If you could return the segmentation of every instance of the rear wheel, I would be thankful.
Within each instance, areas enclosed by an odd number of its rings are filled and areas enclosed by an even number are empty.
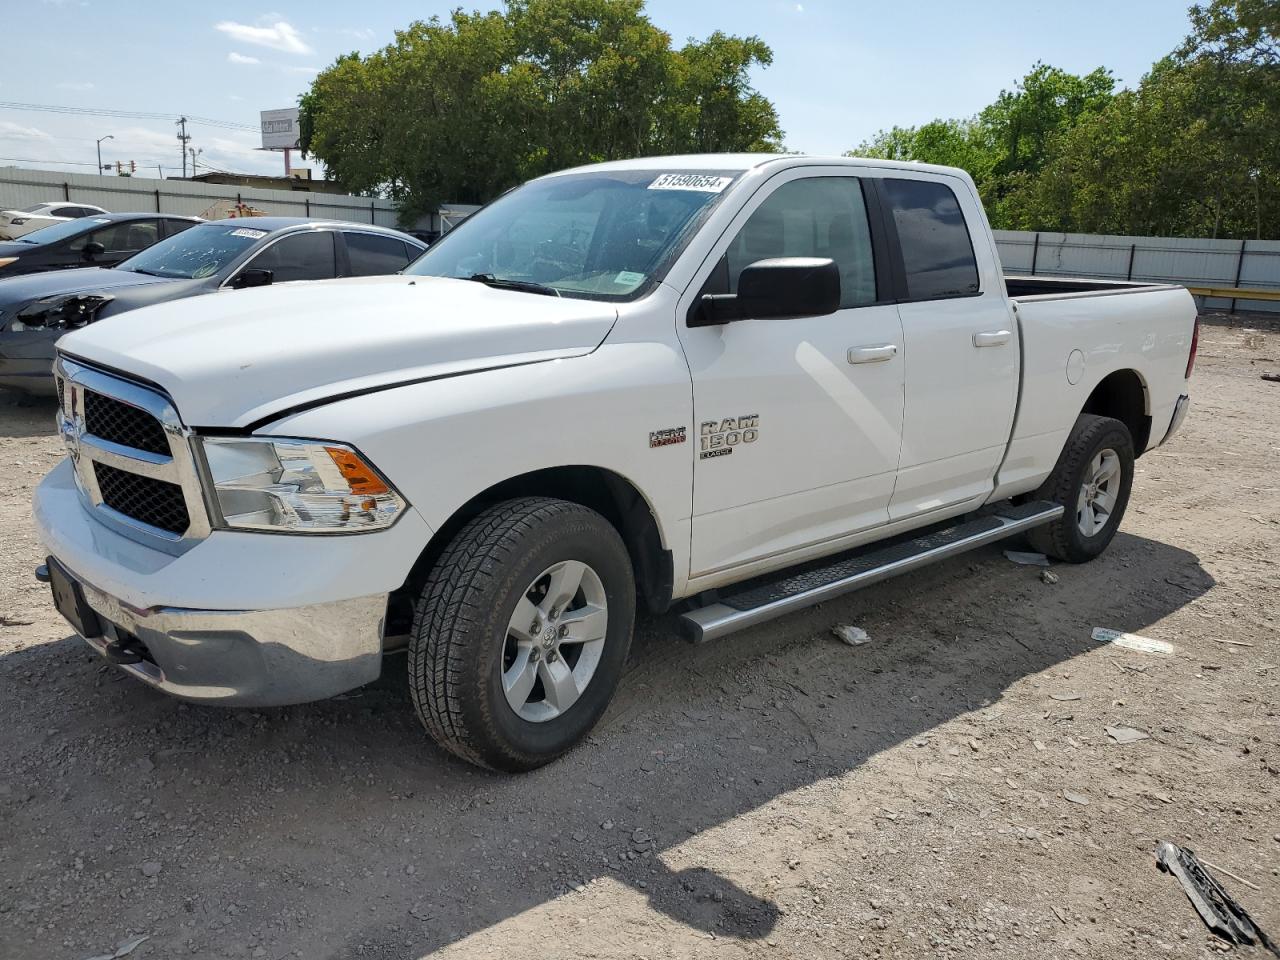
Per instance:
[[[631,641],[635,602],[634,579],[626,547],[615,529],[600,514],[578,504],[546,498],[527,498],[494,505],[467,524],[446,548],[426,581],[417,604],[409,651],[410,688],[417,713],[435,740],[460,757],[484,766],[507,771],[529,770],[557,758],[584,737],[606,709],[619,681]]]
[[[1032,497],[1062,503],[1066,511],[1059,520],[1031,531],[1027,536],[1034,547],[1047,555],[1073,563],[1085,562],[1099,556],[1113,539],[1127,506],[1132,486],[1134,467],[1133,441],[1128,428],[1118,420],[1083,413],[1077,420],[1054,470]]]

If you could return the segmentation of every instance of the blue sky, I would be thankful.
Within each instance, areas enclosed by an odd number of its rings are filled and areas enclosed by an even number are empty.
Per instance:
[[[716,31],[758,35],[772,46],[776,60],[754,77],[757,87],[777,104],[789,149],[818,154],[841,153],[884,127],[973,114],[1010,86],[1038,59],[1078,73],[1106,65],[1124,85],[1135,85],[1154,60],[1170,51],[1187,32],[1186,5],[1182,0],[968,0],[800,0],[648,0],[648,15],[678,43]],[[370,52],[390,42],[394,29],[433,14],[447,15],[451,2],[378,0],[361,4],[345,2],[177,4],[155,0],[28,0],[10,5],[4,16],[7,40],[0,75],[0,101],[205,117],[257,127],[258,110],[292,106],[316,71],[347,50]],[[51,166],[47,161],[68,161],[51,168],[92,173],[96,137],[113,134],[103,145],[103,161],[134,159],[153,177],[158,162],[169,176],[178,171],[180,153],[172,121],[62,115],[0,107],[0,165]],[[190,129],[202,164],[244,172],[279,172],[281,158],[255,150],[256,132],[195,124]],[[488,9],[497,1],[466,4]]]

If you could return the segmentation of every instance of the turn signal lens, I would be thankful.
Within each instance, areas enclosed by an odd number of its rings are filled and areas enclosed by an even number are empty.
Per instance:
[[[369,497],[389,493],[389,488],[370,466],[363,461],[356,453],[348,448],[326,446],[325,449],[339,469],[347,482],[353,494]]]
[[[16,262],[20,258],[16,257],[0,257],[0,269]]]

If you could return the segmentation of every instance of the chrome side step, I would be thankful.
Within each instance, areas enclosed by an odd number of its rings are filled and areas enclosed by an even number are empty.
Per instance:
[[[770,583],[751,582],[739,588],[729,588],[718,602],[687,612],[680,619],[694,643],[706,642],[870,585],[1054,521],[1064,514],[1063,505],[1039,500],[1016,506],[1004,505],[996,511],[944,529],[815,568],[810,566]]]

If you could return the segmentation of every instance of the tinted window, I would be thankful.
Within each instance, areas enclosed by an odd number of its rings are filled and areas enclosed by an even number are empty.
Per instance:
[[[137,252],[154,244],[158,238],[158,224],[155,220],[118,222],[102,229],[96,230],[76,238],[68,247],[74,251],[81,251],[89,241],[101,243],[107,252]]]
[[[56,243],[78,235],[93,229],[95,224],[111,224],[110,220],[98,217],[62,221],[27,234],[19,238],[19,242],[30,244],[41,244]]]
[[[180,220],[163,220],[165,236],[170,237],[182,232],[190,228],[196,224],[192,221]]]
[[[86,215],[82,208],[78,207],[60,207],[50,210],[49,215],[53,216],[73,218],[78,218]]]
[[[291,281],[333,278],[336,274],[334,235],[331,231],[309,231],[288,236],[273,244],[252,260],[249,266],[255,269],[272,270],[274,283]]]
[[[743,269],[758,260],[781,257],[812,257],[829,258],[835,262],[841,273],[841,307],[850,307],[869,304],[877,299],[870,231],[860,181],[849,177],[824,177],[792,181],[780,187],[756,209],[726,252],[729,292],[736,292],[738,277]]]
[[[978,274],[971,238],[954,192],[943,183],[887,178],[882,183],[892,209],[904,260],[908,296],[912,299],[927,299],[961,296],[979,292]]]
[[[390,274],[402,269],[409,261],[404,244],[397,238],[366,233],[346,232],[345,237],[352,276],[366,276]]]

